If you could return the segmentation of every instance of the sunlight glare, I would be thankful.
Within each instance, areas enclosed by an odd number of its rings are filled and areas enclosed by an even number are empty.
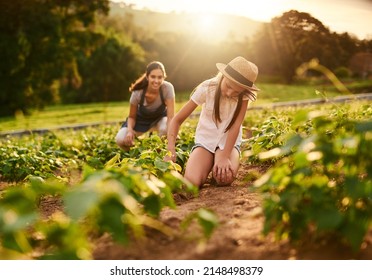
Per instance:
[[[202,14],[199,16],[198,23],[199,23],[198,25],[201,30],[201,31],[205,32],[211,29],[213,29],[213,27],[217,22],[215,16],[208,14]]]
[[[218,40],[222,38],[224,33],[226,33],[226,26],[223,25],[223,18],[219,15],[211,13],[199,13],[195,19],[194,24],[194,32],[199,34],[203,39],[208,40]]]

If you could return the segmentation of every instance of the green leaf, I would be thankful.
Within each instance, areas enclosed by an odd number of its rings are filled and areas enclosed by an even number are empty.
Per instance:
[[[309,163],[307,159],[307,154],[306,154],[302,152],[299,152],[295,154],[293,158],[294,158],[295,168],[298,169],[305,167],[309,165]]]
[[[298,126],[298,125],[303,123],[308,120],[308,111],[306,110],[301,110],[297,112],[294,117],[292,122],[292,126]]]
[[[368,220],[363,221],[359,220],[353,222],[349,222],[341,231],[342,234],[346,237],[354,251],[356,251],[356,252],[360,249],[360,245],[361,245],[367,232],[369,223]]]
[[[90,210],[95,207],[99,199],[98,193],[93,189],[86,186],[78,187],[70,191],[65,194],[63,199],[66,207],[66,211],[71,218],[77,220],[82,218],[87,215]]]
[[[28,227],[34,223],[38,218],[39,217],[36,211],[27,213],[17,213],[16,210],[18,209],[9,209],[5,210],[0,208],[0,229],[2,233],[7,234],[11,234]]]
[[[160,171],[165,172],[169,169],[171,165],[170,163],[158,158],[156,158],[154,162],[155,167],[160,170]]]
[[[217,216],[211,210],[207,210],[207,209],[202,208],[197,211],[197,216],[199,223],[203,229],[204,235],[206,238],[210,238],[214,230],[218,225],[219,224]]]
[[[114,166],[119,162],[120,158],[120,154],[117,153],[117,154],[108,161],[106,163],[104,167],[106,168],[110,168]]]
[[[331,207],[319,208],[319,207],[313,209],[313,217],[316,223],[318,230],[336,230],[338,226],[339,226],[343,219],[343,217],[337,208],[329,208]]]
[[[158,216],[161,210],[162,206],[160,202],[159,197],[158,195],[150,195],[143,200],[144,210],[149,214],[152,216]]]
[[[129,238],[127,230],[128,230],[128,226],[126,224],[127,221],[123,220],[125,215],[126,211],[123,205],[114,197],[109,197],[99,206],[100,212],[98,216],[98,224],[102,230],[106,230],[110,232],[115,240],[125,244],[129,242]]]

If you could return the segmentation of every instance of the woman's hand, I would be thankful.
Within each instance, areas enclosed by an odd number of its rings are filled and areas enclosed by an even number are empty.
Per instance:
[[[124,138],[124,142],[126,146],[133,146],[134,144],[135,135],[134,131],[130,130],[127,133],[126,137]]]

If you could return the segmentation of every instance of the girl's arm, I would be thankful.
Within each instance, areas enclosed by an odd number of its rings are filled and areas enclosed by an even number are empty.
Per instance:
[[[166,156],[164,160],[170,160],[175,161],[176,159],[176,154],[175,149],[176,139],[181,125],[185,120],[186,118],[190,116],[192,112],[196,109],[198,105],[193,101],[189,100],[181,109],[172,119],[168,128],[167,138],[168,142],[168,150],[171,154],[170,156]]]
[[[222,153],[228,157],[229,157],[233,148],[234,148],[235,143],[240,131],[240,127],[243,121],[244,120],[248,105],[248,100],[244,100],[243,99],[241,108],[239,113],[234,123],[230,129],[229,129],[225,146],[224,151],[226,151],[226,155],[225,153]]]
[[[240,127],[245,117],[248,105],[248,100],[244,100],[243,99],[241,108],[237,117],[234,123],[231,127],[227,133],[228,133],[226,143],[224,148],[219,155],[218,159],[216,159],[213,169],[214,174],[218,174],[219,169],[230,169],[232,172],[231,164],[229,161],[230,156],[235,144],[235,143],[240,131]]]

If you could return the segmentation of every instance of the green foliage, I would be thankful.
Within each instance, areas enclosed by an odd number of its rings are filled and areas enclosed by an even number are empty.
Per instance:
[[[27,183],[15,186],[4,191],[0,200],[0,240],[3,248],[9,251],[17,251],[29,257],[43,259],[92,259],[92,247],[89,235],[108,232],[116,242],[127,244],[133,236],[139,238],[144,236],[146,227],[152,227],[168,235],[174,235],[174,231],[157,220],[161,210],[165,207],[176,208],[172,194],[178,191],[191,191],[196,193],[197,189],[184,180],[175,169],[175,165],[169,165],[166,169],[162,166],[160,171],[155,173],[163,175],[157,177],[152,174],[156,167],[150,170],[132,166],[117,155],[112,160],[108,161],[104,169],[96,170],[87,166],[84,170],[84,177],[80,184],[68,187],[64,184],[49,180],[45,181],[41,178],[30,176]],[[57,212],[47,219],[42,218],[38,205],[43,197],[60,197],[65,208],[64,213]],[[206,238],[210,237],[212,230],[207,219],[217,218],[209,211],[209,216],[201,219],[203,232]]]
[[[226,22],[224,30],[218,30],[221,36],[206,37],[203,33],[195,34],[195,22],[187,15],[164,14],[133,9],[127,6],[125,10],[107,0],[38,1],[34,0],[13,0],[0,3],[0,97],[0,115],[5,116],[28,114],[34,109],[41,109],[50,104],[125,100],[129,98],[128,86],[144,69],[145,61],[160,60],[166,65],[169,80],[174,84],[177,91],[190,91],[202,80],[210,77],[216,73],[215,62],[226,62],[239,54],[255,62],[260,67],[260,75],[270,76],[281,81],[290,82],[294,80],[296,68],[304,62],[316,58],[329,69],[340,69],[346,66],[350,67],[355,75],[365,78],[368,74],[363,67],[364,58],[370,56],[371,40],[359,40],[347,33],[341,34],[332,33],[320,21],[308,14],[295,11],[290,11],[274,19],[268,24],[262,24],[242,17],[220,16],[220,20]],[[173,22],[172,26],[162,24],[162,22]],[[310,76],[320,74],[311,72]],[[271,98],[281,98],[275,95]]]
[[[206,239],[210,238],[215,228],[219,225],[219,221],[217,219],[213,211],[206,209],[202,208],[197,211],[197,212],[193,213],[186,217],[186,219],[182,222],[181,226],[185,231],[192,223],[192,222],[196,221],[202,229],[204,233],[204,241],[206,241]]]
[[[143,73],[144,54],[140,46],[135,44],[131,41],[125,40],[120,41],[120,39],[113,36],[106,35],[105,40],[94,50],[90,56],[80,56],[78,60],[78,64],[82,78],[84,82],[79,89],[65,88],[70,91],[70,100],[65,100],[71,103],[80,103],[103,102],[129,100],[130,94],[128,89],[131,84],[139,75]],[[73,93],[76,96],[72,97]]]
[[[372,132],[371,111],[369,106],[360,106],[357,119],[352,112],[339,108],[326,113],[309,112],[306,116],[302,112],[295,116],[298,134],[284,132],[285,143],[267,152],[259,153],[258,156],[265,159],[271,158],[277,161],[274,167],[254,183],[264,195],[264,209],[265,217],[264,234],[274,230],[278,238],[288,238],[293,241],[298,240],[311,233],[323,236],[329,234],[334,235],[341,240],[345,240],[354,250],[358,250],[371,223],[372,211],[372,183],[371,179],[372,162],[368,152],[372,149]],[[307,127],[311,121],[311,128]]]
[[[260,127],[251,127],[250,129],[252,132],[252,137],[246,140],[243,147],[248,147],[250,148],[244,151],[244,156],[250,158],[250,161],[254,161],[258,159],[257,155],[265,151],[271,150],[275,148],[283,145],[285,140],[285,135],[293,131],[290,125],[290,118],[286,117],[282,117],[272,116],[260,124]]]
[[[108,13],[108,0],[93,0],[88,2],[83,0],[61,1],[54,1],[17,0],[13,1],[2,1],[0,5],[1,14],[0,51],[0,99],[0,115],[12,115],[18,110],[25,112],[32,108],[41,108],[49,103],[58,101],[58,97],[51,88],[56,80],[64,78],[70,82],[79,83],[79,77],[76,68],[76,56],[78,52],[89,51],[96,42],[93,38],[93,32],[89,25],[93,23],[95,13]]]
[[[181,129],[177,143],[177,163],[166,162],[162,160],[166,152],[166,141],[155,134],[146,134],[135,141],[135,146],[128,152],[120,151],[114,141],[117,128],[108,126],[92,127],[77,131],[69,130],[0,140],[1,172],[2,180],[16,181],[23,180],[22,184],[11,186],[0,192],[0,240],[3,253],[20,258],[59,259],[92,259],[92,237],[108,232],[116,242],[127,244],[133,236],[139,238],[146,234],[146,228],[150,227],[169,235],[175,234],[173,230],[159,222],[158,217],[164,207],[176,207],[172,194],[179,192],[190,192],[197,195],[197,189],[183,180],[182,173],[192,145],[196,119],[189,119]],[[263,205],[265,217],[264,234],[274,230],[278,238],[289,238],[293,241],[309,236],[323,237],[331,235],[347,242],[357,251],[371,223],[372,200],[371,169],[371,121],[372,111],[369,102],[356,102],[339,106],[327,105],[304,108],[250,111],[244,123],[245,128],[252,127],[252,137],[243,144],[243,155],[247,161],[263,162],[272,165],[267,174],[258,179],[255,184],[263,196]],[[181,222],[181,227],[194,227],[195,221],[202,231],[193,235],[203,241],[210,237],[218,222],[216,216],[207,209],[199,209]],[[65,212],[57,212],[47,218],[43,217],[40,210],[45,199],[60,199]],[[83,179],[78,182],[69,181],[68,177],[76,168],[82,169]]]
[[[186,148],[192,145],[193,138],[190,134],[181,140],[177,152],[180,164],[161,160],[166,153],[166,142],[155,133],[136,140],[136,144],[129,153],[119,152],[114,140],[116,128],[102,126],[78,131],[67,131],[28,136],[1,141],[2,157],[5,163],[1,170],[2,180],[16,181],[23,180],[23,183],[8,188],[1,193],[0,202],[0,234],[1,250],[11,256],[42,259],[91,259],[93,247],[91,237],[109,233],[116,242],[127,244],[133,237],[140,238],[146,234],[146,228],[150,227],[169,235],[175,235],[175,231],[160,222],[157,218],[164,207],[176,208],[172,194],[179,192],[189,192],[197,195],[198,189],[185,180],[181,174],[188,156]],[[216,216],[210,211],[204,212],[200,209],[196,216],[201,226],[203,240],[209,239],[216,224]],[[41,208],[44,199],[60,199],[64,209],[56,212],[46,219],[42,215]],[[83,180],[68,187],[66,178],[75,168],[82,168]],[[57,169],[53,164],[57,161],[61,162]],[[22,151],[25,156],[15,156]]]
[[[346,67],[339,67],[337,68],[336,68],[334,72],[335,74],[338,78],[347,78],[351,77],[351,70]]]
[[[332,32],[320,21],[307,13],[292,10],[284,13],[281,16],[273,18],[270,23],[264,25],[254,38],[253,43],[253,49],[254,57],[258,64],[261,73],[265,75],[277,75],[281,77],[283,82],[292,83],[296,76],[296,69],[303,63],[314,59],[318,59],[320,63],[329,69],[336,69],[342,67],[349,66],[350,59],[359,52],[368,52],[370,42],[359,42],[352,36],[347,33],[339,34]],[[319,73],[311,73],[310,76],[315,75],[319,76]],[[361,69],[360,64],[357,68]]]

